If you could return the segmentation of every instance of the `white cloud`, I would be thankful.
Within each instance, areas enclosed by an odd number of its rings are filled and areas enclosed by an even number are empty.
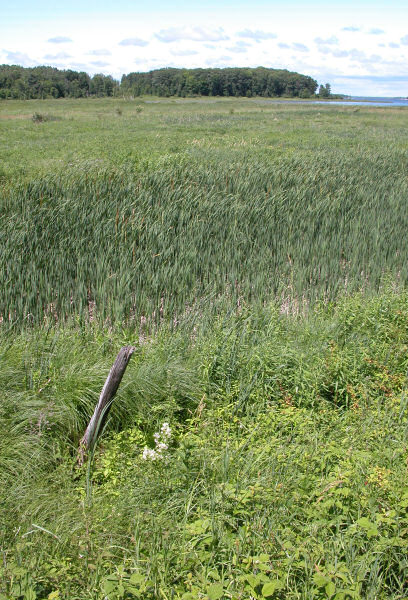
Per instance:
[[[216,58],[211,58],[206,60],[205,63],[208,66],[213,67],[217,67],[221,68],[227,65],[224,63],[229,63],[232,59],[232,57],[225,55],[223,55]]]
[[[342,31],[353,32],[357,32],[361,31],[361,29],[360,27],[352,26],[342,27]]]
[[[134,38],[127,38],[120,41],[119,44],[121,46],[136,46],[143,47],[147,46],[149,42],[146,41],[142,39],[136,37]]]
[[[293,49],[302,52],[308,52],[309,50],[309,48],[305,45],[301,43],[293,43],[292,46]]]
[[[366,65],[378,64],[383,62],[381,56],[376,54],[372,54],[369,56],[366,55],[365,52],[357,49],[352,49],[349,53],[350,59],[355,62]]]
[[[67,43],[71,43],[73,40],[71,38],[63,36],[55,36],[57,37],[50,38],[47,40],[49,44],[50,43],[58,44]]]
[[[327,46],[318,46],[318,52],[326,55],[330,55],[329,54],[335,58],[344,58],[349,56],[349,51],[336,48],[332,48]]]
[[[331,36],[330,38],[324,39],[323,39],[319,37],[315,38],[314,40],[317,45],[337,45],[339,42],[338,38],[335,36]]]
[[[382,29],[376,28],[371,28],[368,33],[372,35],[380,35],[385,33],[386,32]]]
[[[228,40],[229,38],[224,32],[223,28],[211,29],[199,27],[172,27],[170,28],[161,30],[157,33],[155,35],[158,40],[165,43],[169,43],[182,40],[201,41],[219,41]]]
[[[189,56],[196,55],[199,53],[195,50],[191,50],[185,49],[187,50],[171,50],[170,53],[174,56],[179,56],[183,57],[184,56]]]
[[[86,54],[93,56],[108,56],[112,55],[112,52],[110,50],[106,49],[96,49],[91,51],[90,51]]]
[[[13,64],[18,65],[25,67],[30,67],[39,65],[38,61],[34,60],[24,53],[4,50],[6,56],[6,60]]]
[[[234,53],[244,53],[248,52],[248,48],[252,46],[246,42],[242,41],[236,41],[238,42],[234,45],[236,46],[228,47],[225,49]]]
[[[55,55],[47,54],[43,57],[44,59],[53,60],[61,60],[65,59],[72,58],[72,56],[64,52],[60,52],[56,54]]]
[[[334,83],[339,90],[347,90],[347,93],[362,96],[401,96],[401,89],[407,88],[408,80],[408,76],[378,76],[374,74],[368,75],[361,75],[349,73],[343,74],[329,74],[328,79]]]
[[[231,47],[227,47],[226,50],[227,50],[234,53],[247,53],[247,48],[238,46],[235,46]]]
[[[88,69],[88,65],[84,63],[80,62],[73,62],[66,68],[71,68],[83,71],[87,71]]]
[[[91,64],[98,67],[105,67],[109,65],[110,63],[103,61],[91,61],[90,65]]]
[[[237,35],[240,37],[252,39],[259,43],[262,40],[274,39],[278,37],[276,34],[271,32],[267,32],[260,30],[254,30],[246,29],[237,33]]]
[[[333,57],[338,58],[343,58],[348,56],[348,51],[344,50],[334,49],[330,49],[330,52]]]
[[[364,51],[359,50],[355,48],[349,52],[349,56],[350,56],[352,60],[361,61],[366,60],[366,56]]]

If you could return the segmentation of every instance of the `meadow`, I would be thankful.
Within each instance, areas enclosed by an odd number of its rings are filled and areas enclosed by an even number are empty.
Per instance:
[[[114,99],[4,101],[0,102],[0,233],[1,245],[0,282],[0,506],[0,599],[184,599],[403,599],[408,597],[407,374],[408,362],[407,109],[276,103],[268,99]],[[77,467],[77,447],[115,355],[125,343],[137,346],[98,443],[83,467]]]

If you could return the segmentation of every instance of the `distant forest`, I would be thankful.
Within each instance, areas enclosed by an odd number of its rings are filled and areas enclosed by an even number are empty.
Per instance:
[[[243,68],[181,69],[171,68],[161,69],[144,73],[132,73],[123,76],[120,87],[122,92],[129,93],[136,96],[148,94],[160,96],[179,96],[184,97],[197,95],[206,96],[264,96],[268,97],[281,96],[302,97],[306,98],[315,94],[318,84],[311,77],[288,71],[259,67],[257,68]]]
[[[0,65],[0,99],[29,99],[62,98],[68,97],[75,98],[94,96],[102,97],[115,95],[120,84],[110,76],[99,74],[90,77],[87,73],[70,70],[60,70],[54,67],[44,66],[29,68],[18,66]]]
[[[122,77],[121,84],[110,76],[99,74],[90,77],[87,73],[44,66],[29,68],[18,66],[0,65],[0,99],[76,98],[93,96],[100,97],[127,95],[137,96],[144,95],[191,97],[196,95],[207,96],[254,96],[275,97],[284,96],[306,98],[313,96],[317,92],[318,84],[313,78],[295,72],[261,67],[255,68],[230,68],[188,69],[166,68],[143,73],[131,73]],[[330,97],[330,84],[319,88],[319,96]]]

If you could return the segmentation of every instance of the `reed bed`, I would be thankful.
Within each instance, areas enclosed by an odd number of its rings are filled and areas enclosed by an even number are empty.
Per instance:
[[[41,323],[47,315],[63,321],[74,315],[88,319],[90,309],[104,321],[119,322],[148,317],[174,319],[199,299],[225,295],[225,302],[262,303],[286,290],[295,298],[306,298],[308,302],[321,298],[334,299],[338,293],[364,288],[377,289],[386,273],[405,285],[408,277],[408,246],[405,242],[408,225],[406,206],[408,189],[403,152],[391,149],[374,153],[369,150],[356,150],[351,154],[317,150],[310,157],[284,156],[274,160],[256,160],[239,150],[231,157],[222,151],[195,151],[164,159],[153,169],[144,171],[122,165],[115,169],[90,161],[80,161],[61,174],[53,174],[2,189],[0,198],[1,210],[2,261],[0,267],[0,313],[3,323]]]

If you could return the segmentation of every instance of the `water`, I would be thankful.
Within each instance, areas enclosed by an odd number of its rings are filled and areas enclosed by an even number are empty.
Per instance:
[[[347,105],[360,106],[368,106],[385,107],[390,106],[395,107],[408,106],[408,98],[404,98],[398,97],[394,98],[380,97],[365,97],[351,96],[346,100],[337,100],[329,101],[329,104],[333,104],[347,106]],[[313,101],[320,104],[325,101]]]
[[[379,97],[370,97],[348,96],[346,100],[283,100],[267,99],[256,102],[258,103],[291,104],[309,104],[330,105],[353,106],[384,107],[408,107],[408,98],[396,97],[397,98]]]

